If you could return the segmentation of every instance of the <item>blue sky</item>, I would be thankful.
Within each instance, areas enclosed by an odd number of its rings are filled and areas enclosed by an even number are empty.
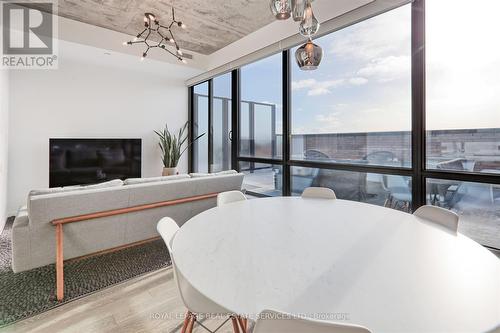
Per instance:
[[[300,71],[294,61],[292,65],[292,133],[337,133],[411,130],[411,19],[410,4],[402,7],[315,40],[324,49],[324,57],[319,69],[314,71]],[[428,2],[427,13],[427,129],[438,129],[500,127],[500,48],[497,43],[492,43],[500,29],[500,23],[492,16],[500,11],[500,0],[484,0],[488,8],[498,8],[486,14],[481,9],[481,15],[475,15],[465,1],[440,0]],[[278,111],[281,111],[281,53],[241,68],[241,99],[276,104]],[[230,82],[229,74],[214,80],[214,92],[216,96],[229,96]],[[468,24],[462,23],[483,15],[492,15],[491,18]],[[454,7],[454,15],[448,15],[450,6]]]
[[[410,29],[402,24],[410,16],[409,7],[405,6],[392,12],[315,40],[324,49],[324,57],[319,69],[312,71],[301,71],[293,61],[292,66],[292,134],[308,133],[349,132],[387,130],[410,130],[410,79],[409,75]],[[273,103],[281,108],[281,54],[278,54],[242,68],[242,99]],[[385,57],[393,54],[401,57],[394,61],[404,64],[399,66],[404,71],[393,73],[380,68],[384,63],[373,62],[374,57]],[[365,31],[375,30],[383,32],[384,39],[396,40],[398,45],[387,47],[383,41],[370,41]],[[398,32],[388,34],[385,27],[399,23]],[[400,119],[396,122],[392,121],[388,122],[382,118],[393,118],[395,115]],[[401,99],[395,100],[394,95],[398,95]],[[292,55],[296,52],[293,48]]]

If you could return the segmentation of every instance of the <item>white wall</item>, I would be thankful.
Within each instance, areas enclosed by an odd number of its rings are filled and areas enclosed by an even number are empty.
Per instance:
[[[9,72],[6,70],[0,70],[0,234],[4,227],[7,215],[7,185],[8,177],[7,173],[8,169],[8,124],[9,112],[8,108],[9,100],[9,89],[8,80]]]
[[[49,177],[49,138],[65,137],[80,138],[143,138],[142,177],[161,175],[162,166],[154,130],[160,129],[167,121],[171,129],[176,129],[188,119],[188,102],[187,89],[183,82],[189,77],[200,72],[188,67],[151,60],[140,62],[138,57],[63,41],[59,41],[59,70],[24,70],[12,71],[10,77],[9,161],[8,210],[12,214],[19,206],[24,204],[29,189],[48,187]],[[180,163],[180,171],[187,171],[187,155]]]

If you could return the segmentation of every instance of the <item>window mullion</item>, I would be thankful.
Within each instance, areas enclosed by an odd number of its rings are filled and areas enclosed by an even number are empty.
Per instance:
[[[411,21],[412,25],[411,40],[412,55],[411,59],[412,63],[412,169],[413,167],[412,205],[414,210],[426,203],[426,194],[425,181],[423,173],[425,161],[425,11],[425,0],[415,0],[412,4],[412,11]]]
[[[283,51],[282,64],[282,97],[283,101],[282,116],[282,150],[283,168],[282,166],[283,174],[283,187],[282,191],[285,196],[291,196],[291,176],[289,160],[290,161],[291,128],[291,124],[290,120],[291,116],[291,77],[290,54],[290,50]]]

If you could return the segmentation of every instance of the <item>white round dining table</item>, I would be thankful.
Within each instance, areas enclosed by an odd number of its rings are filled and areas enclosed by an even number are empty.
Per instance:
[[[500,324],[500,260],[488,250],[462,234],[457,234],[409,214],[383,207],[350,201],[288,197],[243,200],[208,210],[192,218],[181,227],[173,241],[174,259],[179,269],[195,288],[217,303],[235,313],[252,318],[266,308],[322,320],[362,325],[374,332],[489,332]]]

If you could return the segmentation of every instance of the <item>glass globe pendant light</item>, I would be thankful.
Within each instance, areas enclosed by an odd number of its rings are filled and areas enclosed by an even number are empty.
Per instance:
[[[306,44],[303,45],[296,50],[295,55],[296,60],[298,67],[302,70],[313,70],[317,69],[322,59],[323,55],[323,51],[321,47],[313,43],[311,39],[309,39]]]
[[[299,26],[299,31],[301,35],[308,37],[317,33],[319,29],[320,25],[320,24],[314,15],[312,8],[311,1],[312,0],[305,0],[306,2],[306,6],[305,6],[303,18]]]
[[[280,20],[284,20],[288,19],[291,15],[292,8],[291,4],[291,0],[271,0],[270,3],[270,7],[272,12],[276,19]]]
[[[306,5],[306,0],[292,0],[292,16],[294,21],[298,22],[302,21],[304,17],[304,13]]]

